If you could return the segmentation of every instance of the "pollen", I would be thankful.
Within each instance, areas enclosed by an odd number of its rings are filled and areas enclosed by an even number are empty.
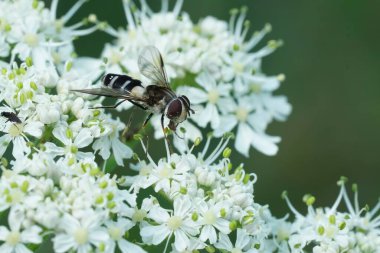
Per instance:
[[[237,119],[241,122],[245,122],[247,120],[248,114],[249,113],[248,110],[242,107],[238,107],[235,112],[236,116]]]
[[[231,251],[231,253],[242,253],[242,250],[238,248],[233,248]]]
[[[36,47],[39,43],[39,39],[37,35],[38,34],[29,33],[24,36],[24,42],[27,44],[31,47]]]
[[[121,62],[122,58],[122,57],[121,53],[113,51],[109,57],[109,60],[111,64],[119,64]]]
[[[6,243],[11,246],[15,246],[16,245],[20,242],[21,236],[19,232],[17,231],[13,231],[9,233],[6,238]]]
[[[250,90],[254,93],[258,93],[261,92],[261,85],[257,83],[252,83],[250,86]]]
[[[208,211],[204,214],[204,220],[206,224],[211,225],[216,223],[217,216],[216,218],[215,214],[210,210]]]
[[[233,68],[235,73],[242,73],[244,70],[244,65],[242,63],[235,61],[233,63]]]
[[[165,166],[160,170],[159,171],[159,175],[158,175],[161,179],[166,178],[171,178],[173,175],[173,169],[169,166]]]
[[[140,222],[143,221],[147,214],[148,213],[144,210],[136,210],[132,216],[132,221],[136,222]]]
[[[174,216],[170,217],[167,224],[169,229],[173,230],[177,230],[182,224],[182,220],[181,217],[177,216]]]
[[[209,91],[208,94],[208,99],[211,104],[216,104],[219,99],[220,95],[218,91],[219,90],[213,89]]]
[[[119,228],[115,226],[112,226],[108,228],[108,232],[111,238],[112,239],[116,241],[122,238],[123,234],[120,228]]]
[[[21,135],[23,130],[23,125],[19,124],[11,124],[11,126],[9,128],[8,132],[12,137],[16,137]]]
[[[86,244],[88,241],[88,233],[87,229],[82,228],[78,228],[74,233],[74,238],[76,242],[80,245]]]

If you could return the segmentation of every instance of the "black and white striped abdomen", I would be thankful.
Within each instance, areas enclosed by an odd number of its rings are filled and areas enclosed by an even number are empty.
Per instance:
[[[132,92],[133,89],[137,87],[140,88],[144,88],[142,85],[140,80],[133,79],[133,78],[127,75],[112,74],[110,73],[105,75],[102,79],[103,85],[104,85],[110,88],[118,90],[122,90],[130,92]]]

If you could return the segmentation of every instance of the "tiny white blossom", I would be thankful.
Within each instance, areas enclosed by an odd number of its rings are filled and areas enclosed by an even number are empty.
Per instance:
[[[11,212],[8,217],[9,230],[6,226],[0,226],[0,241],[3,241],[3,244],[0,245],[0,252],[9,253],[28,253],[33,251],[26,246],[29,244],[39,244],[42,242],[42,238],[41,234],[42,230],[39,226],[34,225],[27,228],[22,228],[21,225],[24,218],[14,212]]]
[[[167,211],[160,207],[153,207],[147,216],[159,224],[154,226],[148,224],[141,229],[141,235],[144,241],[151,244],[155,245],[159,244],[166,239],[168,243],[171,236],[174,235],[174,245],[176,249],[180,251],[184,249],[189,246],[191,236],[194,236],[198,233],[199,229],[195,222],[191,218],[191,212],[189,212],[192,208],[190,200],[186,198],[178,198],[174,200],[174,210],[173,214],[168,213]]]
[[[105,230],[105,228],[101,227],[102,218],[100,215],[92,213],[88,213],[82,220],[78,220],[72,216],[68,214],[66,214],[62,217],[60,225],[62,232],[57,234],[53,239],[54,247],[55,252],[60,253],[67,252],[70,250],[75,250],[82,253],[89,252],[93,247],[99,246],[100,243],[104,243],[108,240],[109,236]]]
[[[238,230],[237,228],[237,235],[235,244],[232,243],[228,236],[222,233],[219,233],[219,239],[215,246],[216,247],[220,249],[227,250],[228,252],[235,253],[244,253],[242,252],[250,253],[254,253],[255,249],[250,248],[250,238],[248,234],[247,234],[245,230],[239,228]]]

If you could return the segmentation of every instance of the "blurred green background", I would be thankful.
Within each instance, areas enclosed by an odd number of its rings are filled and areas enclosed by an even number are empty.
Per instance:
[[[248,6],[248,18],[252,25],[252,31],[260,29],[268,22],[272,24],[273,30],[265,39],[283,39],[285,45],[263,61],[264,72],[270,75],[282,73],[286,74],[286,80],[277,93],[286,95],[293,106],[293,112],[286,123],[273,123],[267,132],[283,137],[278,155],[274,157],[267,157],[253,150],[248,160],[235,152],[232,158],[234,163],[243,162],[246,169],[253,171],[259,176],[255,191],[256,201],[262,204],[268,203],[275,215],[282,216],[289,210],[280,197],[282,190],[287,190],[296,207],[305,210],[301,198],[307,192],[315,195],[319,206],[332,204],[338,193],[336,182],[342,174],[347,176],[351,182],[359,183],[360,203],[373,205],[380,195],[380,172],[379,168],[380,120],[380,35],[379,31],[380,17],[380,1],[360,0],[286,0],[185,0],[183,10],[189,13],[194,22],[209,14],[225,20],[229,20],[229,9]],[[100,0],[92,0],[81,9],[79,16],[83,17],[89,13],[96,13],[100,20],[106,20],[114,27],[125,26],[126,22],[122,9],[121,0],[104,1]],[[113,39],[103,33],[99,32],[81,39],[77,43],[80,55],[98,56],[105,42],[109,42]],[[66,0],[60,2],[59,11],[64,12],[76,1]],[[148,1],[151,5],[158,8],[160,1]]]

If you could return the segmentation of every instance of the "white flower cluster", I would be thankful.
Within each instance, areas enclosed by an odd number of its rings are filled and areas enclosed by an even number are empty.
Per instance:
[[[306,215],[299,213],[291,204],[285,193],[284,196],[291,210],[295,216],[295,220],[291,223],[284,220],[278,220],[273,223],[274,225],[273,233],[278,242],[279,248],[279,252],[307,252],[320,253],[324,252],[333,253],[343,252],[354,253],[372,252],[376,253],[380,252],[380,201],[371,211],[367,206],[363,208],[359,208],[359,203],[357,185],[353,184],[354,198],[354,203],[351,203],[345,187],[346,178],[342,178],[338,183],[340,186],[340,192],[335,202],[332,207],[320,208],[314,208],[313,205],[315,198],[310,195],[305,195],[304,200],[308,207],[308,211]],[[344,203],[347,211],[337,211],[342,202]]]
[[[191,252],[248,252],[252,253],[281,252],[318,252],[380,253],[380,201],[372,211],[359,208],[356,185],[354,205],[350,201],[342,180],[339,197],[331,208],[313,209],[314,198],[309,195],[305,197],[309,212],[305,216],[296,211],[286,197],[291,210],[295,215],[295,222],[274,218],[267,206],[254,202],[254,185],[257,179],[255,173],[246,173],[242,165],[234,166],[229,158],[232,150],[227,147],[232,131],[236,133],[235,149],[246,156],[252,147],[268,155],[275,155],[280,137],[266,135],[267,125],[274,120],[285,120],[292,109],[285,97],[272,94],[284,79],[284,75],[266,76],[261,69],[261,60],[281,45],[281,41],[269,41],[265,47],[256,50],[255,47],[270,30],[269,24],[248,39],[249,22],[245,20],[246,10],[233,10],[230,24],[209,16],[194,24],[187,13],[181,12],[183,0],[177,0],[173,9],[169,8],[169,0],[163,0],[160,12],[153,12],[144,0],[140,0],[140,9],[131,1],[124,0],[123,4],[128,22],[127,29],[117,31],[103,23],[98,22],[95,15],[91,15],[80,22],[68,25],[78,10],[87,0],[79,0],[61,17],[56,16],[59,0],[52,0],[49,9],[39,0],[2,0],[0,4],[0,169],[0,216],[4,218],[0,228],[0,252],[27,253],[34,251],[96,253]],[[167,157],[154,161],[139,135],[135,135],[135,142],[140,141],[147,159],[143,160],[122,140],[120,132],[125,129],[125,123],[97,107],[104,99],[72,91],[89,87],[100,78],[101,71],[124,73],[140,79],[148,86],[147,80],[138,72],[137,61],[141,49],[147,45],[155,45],[162,52],[173,88],[190,98],[195,114],[180,125],[186,129],[173,141],[180,153],[172,153],[165,139]],[[78,37],[93,32],[100,27],[117,38],[116,42],[105,46],[103,55],[108,61],[77,56],[72,41]],[[205,146],[197,152],[202,141],[200,128],[209,128],[213,131],[203,141]],[[120,175],[114,171],[115,166],[125,166],[125,159],[134,157],[137,163],[126,165]],[[156,137],[164,136],[157,116],[153,121]],[[337,210],[343,199],[348,211],[342,212]],[[214,149],[210,150],[215,136],[221,139]],[[193,141],[193,146],[188,147],[188,140]],[[123,109],[131,105],[124,102]]]
[[[209,16],[194,24],[187,13],[181,11],[183,0],[177,0],[174,7],[170,11],[168,0],[162,0],[162,9],[158,12],[152,11],[145,1],[141,0],[139,10],[131,0],[124,0],[123,4],[128,24],[125,30],[115,30],[109,27],[105,30],[117,38],[115,44],[107,44],[102,55],[108,59],[107,71],[118,73],[125,72],[135,77],[142,78],[138,72],[137,63],[138,54],[144,46],[154,45],[162,52],[171,85],[177,88],[178,94],[186,94],[195,107],[195,114],[191,116],[190,121],[185,122],[181,125],[187,130],[187,137],[193,141],[202,134],[192,123],[204,128],[210,125],[215,137],[220,137],[227,132],[236,132],[235,149],[248,157],[250,146],[267,155],[276,155],[278,148],[276,144],[280,141],[280,137],[266,135],[266,128],[274,120],[284,121],[291,112],[291,107],[285,96],[275,96],[271,93],[276,90],[284,79],[284,75],[270,76],[265,75],[261,69],[262,58],[270,54],[281,45],[281,41],[269,41],[266,46],[255,51],[255,47],[272,28],[268,25],[248,39],[249,22],[245,20],[246,8],[239,11],[233,9],[230,23]],[[153,120],[156,131],[156,137],[163,137],[158,117]],[[187,85],[192,87],[182,87]]]
[[[91,81],[69,70],[60,76],[54,69],[46,69],[42,70],[34,67],[29,57],[27,63],[22,63],[19,68],[15,63],[10,69],[2,69],[1,77],[1,93],[0,102],[5,103],[1,110],[16,115],[20,122],[15,122],[6,117],[2,117],[4,135],[0,137],[0,156],[4,153],[11,142],[13,158],[20,159],[42,151],[48,154],[53,158],[59,158],[69,164],[73,164],[85,158],[94,159],[97,151],[106,161],[110,156],[111,150],[116,161],[119,165],[123,165],[123,159],[132,157],[132,150],[119,140],[119,132],[124,129],[124,124],[118,120],[111,119],[111,115],[105,114],[100,110],[89,110],[97,101],[88,101],[76,96],[70,89],[87,86]],[[84,152],[84,150],[92,144],[92,148]]]
[[[150,245],[165,244],[164,253],[169,243],[173,242],[172,246],[173,252],[187,252],[204,249],[210,250],[215,248],[229,252],[266,252],[276,247],[269,239],[272,218],[267,206],[262,206],[254,202],[253,187],[256,180],[256,174],[247,174],[241,165],[233,170],[229,158],[232,149],[226,148],[229,138],[223,138],[212,153],[207,151],[212,137],[209,137],[203,149],[197,155],[193,154],[199,143],[199,138],[192,148],[181,154],[170,154],[168,147],[166,158],[160,159],[156,164],[148,154],[148,162],[141,161],[134,167],[139,171],[139,175],[125,178],[125,185],[128,185],[134,194],[145,196],[147,189],[153,189],[151,195],[155,195],[158,199],[163,196],[171,203],[168,207],[163,207],[163,202],[158,202],[139,213],[143,220],[140,224],[140,234],[144,243]],[[232,233],[236,238],[236,242],[229,237]],[[216,160],[222,154],[224,159]]]
[[[44,153],[34,154],[33,159],[25,159],[21,162],[17,161],[12,165],[12,171],[4,168],[0,183],[0,211],[9,211],[8,220],[9,227],[0,226],[0,241],[4,241],[0,248],[0,252],[31,252],[31,246],[36,247],[40,245],[47,236],[51,235],[55,252],[67,252],[73,250],[77,252],[88,252],[94,247],[98,248],[100,252],[114,252],[116,244],[125,252],[144,252],[140,247],[129,242],[122,237],[134,224],[129,216],[131,207],[136,205],[136,196],[118,188],[116,177],[104,176],[94,162],[81,162],[72,167],[60,161],[56,162]],[[80,171],[80,175],[73,173]]]
[[[77,11],[87,0],[78,0],[67,13],[61,17],[57,17],[57,9],[59,0],[53,0],[50,9],[45,8],[43,1],[33,0],[5,0],[0,2],[0,57],[10,57],[10,63],[17,59],[25,61],[27,57],[32,57],[37,67],[48,62],[53,62],[60,64],[73,57],[74,51],[72,42],[76,37],[86,35],[93,32],[97,29],[97,25],[92,25],[89,27],[85,28],[88,24],[97,23],[96,17],[92,15],[77,24],[66,25]]]

